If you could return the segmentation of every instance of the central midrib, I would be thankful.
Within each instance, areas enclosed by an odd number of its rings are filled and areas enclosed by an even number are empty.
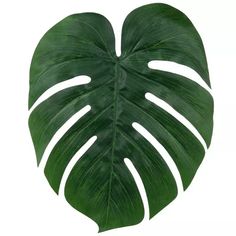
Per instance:
[[[114,88],[113,99],[114,103],[113,114],[113,120],[112,131],[113,129],[112,136],[112,140],[111,159],[111,168],[109,180],[108,193],[108,198],[106,216],[106,226],[109,216],[109,212],[111,197],[112,180],[113,174],[113,168],[114,152],[116,140],[117,124],[117,109],[119,90],[119,65],[120,67],[118,60],[115,64],[115,70],[114,75],[115,73],[114,80]]]

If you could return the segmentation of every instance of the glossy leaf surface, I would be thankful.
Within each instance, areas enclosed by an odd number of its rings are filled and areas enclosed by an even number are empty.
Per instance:
[[[46,90],[59,83],[80,75],[86,75],[91,77],[91,83],[70,87],[57,92],[41,103],[32,112],[29,119],[29,125],[39,164],[46,147],[59,128],[71,117],[88,104],[92,109],[74,124],[57,143],[50,154],[45,167],[45,174],[51,187],[58,193],[63,174],[68,164],[80,148],[93,136],[97,136],[97,140],[75,164],[67,179],[65,187],[65,196],[68,202],[76,209],[94,220],[99,226],[100,231],[136,224],[142,220],[144,215],[144,209],[142,200],[134,178],[124,162],[124,158],[129,158],[138,172],[141,178],[146,191],[150,212],[150,217],[154,216],[177,196],[177,189],[176,182],[167,164],[157,150],[140,134],[132,126],[132,122],[137,122],[148,130],[170,154],[178,169],[185,189],[189,186],[205,154],[203,146],[190,130],[164,109],[145,99],[145,93],[149,92],[166,102],[189,121],[200,132],[208,147],[211,139],[213,122],[213,101],[209,92],[192,80],[170,72],[150,69],[147,64],[152,60],[162,60],[176,62],[187,66],[195,70],[210,87],[206,58],[201,38],[188,18],[180,11],[170,6],[163,4],[151,4],[139,8],[130,13],[125,20],[122,31],[122,53],[120,57],[115,56],[115,40],[112,26],[104,16],[93,13],[84,13],[72,15],[62,20],[48,31],[39,42],[33,57],[30,72],[29,108]]]

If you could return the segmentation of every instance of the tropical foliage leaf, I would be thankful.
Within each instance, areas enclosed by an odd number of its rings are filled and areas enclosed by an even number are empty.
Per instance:
[[[180,11],[168,5],[162,4],[150,4],[136,9],[129,14],[125,20],[122,31],[122,55],[118,58],[115,51],[115,40],[112,26],[104,16],[94,13],[86,13],[71,15],[59,22],[48,31],[39,42],[32,59],[30,76],[29,109],[42,94],[54,85],[80,75],[86,75],[91,77],[91,83],[70,87],[57,92],[41,103],[31,112],[29,119],[29,125],[36,153],[38,165],[49,142],[61,126],[71,117],[86,105],[91,105],[91,110],[71,127],[56,144],[50,154],[45,167],[45,175],[52,188],[58,193],[61,180],[66,167],[78,150],[92,137],[96,134],[97,140],[77,162],[71,171],[65,185],[65,196],[68,202],[76,209],[94,220],[99,226],[100,231],[136,224],[142,220],[144,215],[144,209],[142,200],[134,178],[124,162],[125,157],[129,158],[140,175],[147,194],[151,218],[175,198],[177,194],[176,182],[171,171],[161,155],[145,138],[132,127],[133,122],[139,123],[149,131],[169,153],[178,168],[185,189],[189,186],[205,154],[203,146],[193,133],[183,124],[165,110],[145,99],[145,93],[150,92],[167,103],[189,121],[198,131],[209,147],[211,141],[213,122],[213,99],[209,92],[195,82],[180,75],[160,70],[153,70],[148,67],[148,63],[152,60],[162,60],[175,62],[189,67],[196,71],[210,87],[209,75],[206,58],[201,38],[190,20]]]

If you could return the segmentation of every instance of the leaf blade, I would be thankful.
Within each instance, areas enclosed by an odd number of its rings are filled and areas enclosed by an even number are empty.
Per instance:
[[[144,213],[143,204],[135,180],[124,162],[124,158],[129,158],[141,177],[147,194],[151,217],[156,214],[173,200],[177,195],[177,186],[170,169],[158,151],[141,135],[132,126],[132,122],[137,122],[144,126],[163,146],[171,156],[179,171],[185,189],[189,186],[205,154],[204,149],[198,139],[179,121],[162,108],[147,101],[144,96],[146,92],[150,92],[166,102],[192,123],[203,137],[209,147],[212,134],[213,124],[213,100],[210,94],[196,83],[182,76],[168,72],[149,69],[147,63],[152,60],[168,60],[189,66],[201,75],[203,80],[210,86],[209,75],[204,49],[200,36],[188,18],[181,12],[174,8],[164,4],[150,4],[135,10],[127,16],[123,26],[122,35],[122,55],[118,58],[115,53],[115,43],[113,30],[108,20],[99,14],[91,13],[76,14],[66,18],[50,29],[40,41],[36,49],[31,63],[30,80],[29,107],[49,88],[58,83],[79,75],[86,75],[91,77],[91,82],[85,85],[68,88],[53,95],[36,107],[31,114],[29,120],[29,125],[39,164],[47,145],[60,127],[74,114],[86,105],[91,105],[91,110],[71,127],[56,144],[49,156],[45,169],[45,175],[54,191],[58,193],[62,177],[66,168],[77,152],[92,136],[97,135],[97,140],[77,162],[68,176],[65,187],[65,196],[67,200],[74,208],[88,216],[98,224],[100,232],[111,229],[139,223],[143,219]]]

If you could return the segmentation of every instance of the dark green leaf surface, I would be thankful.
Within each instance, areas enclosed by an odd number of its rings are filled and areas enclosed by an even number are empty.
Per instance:
[[[46,147],[59,128],[72,116],[85,106],[90,104],[91,110],[71,127],[57,143],[50,154],[45,169],[45,174],[52,188],[58,193],[61,180],[66,167],[78,150],[93,136],[97,135],[97,140],[78,161],[74,166],[66,182],[65,189],[65,197],[72,206],[92,219],[98,224],[100,231],[136,224],[142,220],[144,215],[144,209],[141,197],[133,177],[124,162],[124,158],[129,158],[137,170],[143,182],[147,195],[151,218],[173,200],[177,194],[177,188],[175,180],[169,168],[163,158],[151,144],[131,126],[133,122],[137,122],[147,129],[163,146],[168,152],[178,168],[185,189],[189,186],[205,154],[203,146],[191,131],[165,110],[145,99],[145,93],[149,92],[166,102],[192,123],[202,136],[208,147],[211,139],[213,122],[213,101],[211,95],[202,87],[195,82],[180,75],[164,71],[150,69],[147,64],[152,60],[163,60],[176,62],[187,66],[195,70],[210,87],[210,83],[205,54],[201,38],[192,24],[184,14],[176,9],[164,4],[151,4],[139,8],[130,13],[125,20],[122,32],[122,53],[120,57],[116,56],[114,35],[112,27],[109,22],[104,16],[93,13],[86,13],[71,15],[52,27],[43,37],[36,48],[32,61],[30,72],[29,108],[48,89],[58,83],[80,75],[86,75],[91,77],[91,82],[85,85],[75,86],[59,91],[38,105],[32,112],[29,119],[29,125],[39,164]]]

